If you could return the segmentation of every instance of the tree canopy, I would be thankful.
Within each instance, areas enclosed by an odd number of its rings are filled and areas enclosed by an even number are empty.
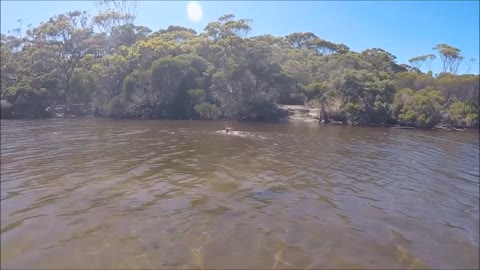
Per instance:
[[[315,104],[322,107],[322,117],[357,124],[382,123],[397,123],[428,128],[440,123],[461,127],[478,127],[479,75],[458,74],[463,63],[469,67],[476,59],[465,61],[460,49],[447,44],[438,44],[433,48],[435,53],[412,57],[409,61],[410,65],[399,63],[393,54],[381,48],[370,48],[357,53],[344,44],[327,40],[309,32],[298,32],[279,37],[270,35],[250,36],[252,20],[236,17],[232,14],[227,14],[208,24],[201,33],[183,26],[173,25],[157,30],[135,24],[136,6],[128,1],[97,1],[99,13],[92,15],[84,11],[73,11],[57,15],[35,27],[30,27],[23,37],[18,29],[11,30],[11,35],[1,34],[1,88],[2,110],[12,110],[18,115],[48,116],[46,108],[61,105],[68,107],[77,103],[91,104],[96,115],[130,118],[207,119],[220,118],[270,120],[284,117],[286,112],[279,109],[278,104]],[[442,73],[433,75],[431,65],[438,57],[442,65]]]

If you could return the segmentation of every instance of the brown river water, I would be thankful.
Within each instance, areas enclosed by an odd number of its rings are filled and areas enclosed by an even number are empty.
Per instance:
[[[1,268],[63,268],[100,269],[139,268],[198,269],[219,268],[292,269],[401,268],[462,269],[479,268],[479,132],[427,131],[316,125],[303,123],[258,123],[179,121],[143,121],[85,118],[1,121]],[[226,135],[219,132],[226,124],[241,132]]]

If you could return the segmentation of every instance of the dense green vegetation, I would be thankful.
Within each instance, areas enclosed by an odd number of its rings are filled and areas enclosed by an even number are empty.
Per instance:
[[[85,12],[75,11],[55,16],[36,27],[28,29],[23,37],[17,28],[12,35],[1,35],[1,83],[2,117],[13,111],[16,115],[31,116],[48,116],[56,105],[65,105],[68,112],[75,103],[92,104],[94,113],[101,116],[132,118],[209,119],[219,118],[269,120],[285,117],[285,113],[276,104],[308,104],[321,107],[322,119],[348,122],[352,124],[393,123],[429,128],[441,124],[457,127],[479,127],[479,75],[456,75],[462,64],[472,64],[474,60],[465,61],[460,50],[446,44],[437,44],[429,54],[409,59],[410,64],[397,64],[395,56],[379,47],[357,52],[352,51],[346,45],[325,40],[312,33],[293,33],[283,37],[267,35],[249,37],[251,21],[226,15],[207,25],[202,33],[180,26],[171,26],[154,32],[146,26],[134,25],[132,12],[124,5],[111,5],[116,1],[101,1],[103,5],[98,14],[91,16]],[[442,61],[443,73],[433,75],[431,69],[433,61]]]

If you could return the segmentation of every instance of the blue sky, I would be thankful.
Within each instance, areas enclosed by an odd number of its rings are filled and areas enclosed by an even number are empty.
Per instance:
[[[188,1],[141,1],[138,11],[137,24],[148,26],[154,31],[172,24],[190,27],[201,32],[208,22],[216,20],[219,16],[229,13],[235,14],[237,18],[248,18],[253,20],[253,35],[268,33],[274,35],[281,36],[294,32],[312,32],[320,37],[334,42],[347,44],[354,51],[377,47],[387,50],[397,57],[397,63],[408,63],[409,58],[424,54],[433,53],[432,47],[439,43],[446,43],[461,49],[464,57],[480,59],[479,50],[479,0],[475,1],[303,1],[199,1],[203,11],[203,17],[200,22],[194,23],[188,19],[186,8]],[[17,27],[17,19],[24,20],[23,29],[31,22],[34,26],[54,15],[75,9],[96,11],[94,1],[9,1],[1,0],[1,32],[5,33],[9,30]],[[472,67],[469,73],[479,74],[478,60]],[[441,63],[438,58],[435,62],[438,71]],[[460,74],[466,70],[464,65],[459,70]]]

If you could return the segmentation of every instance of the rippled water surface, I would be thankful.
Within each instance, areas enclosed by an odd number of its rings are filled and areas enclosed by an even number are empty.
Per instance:
[[[413,268],[479,268],[479,133],[322,126],[311,124],[276,124],[175,121],[130,121],[89,118],[1,121],[1,268],[170,268],[263,268],[317,269],[322,268]],[[229,135],[217,133],[226,124],[242,132]]]

